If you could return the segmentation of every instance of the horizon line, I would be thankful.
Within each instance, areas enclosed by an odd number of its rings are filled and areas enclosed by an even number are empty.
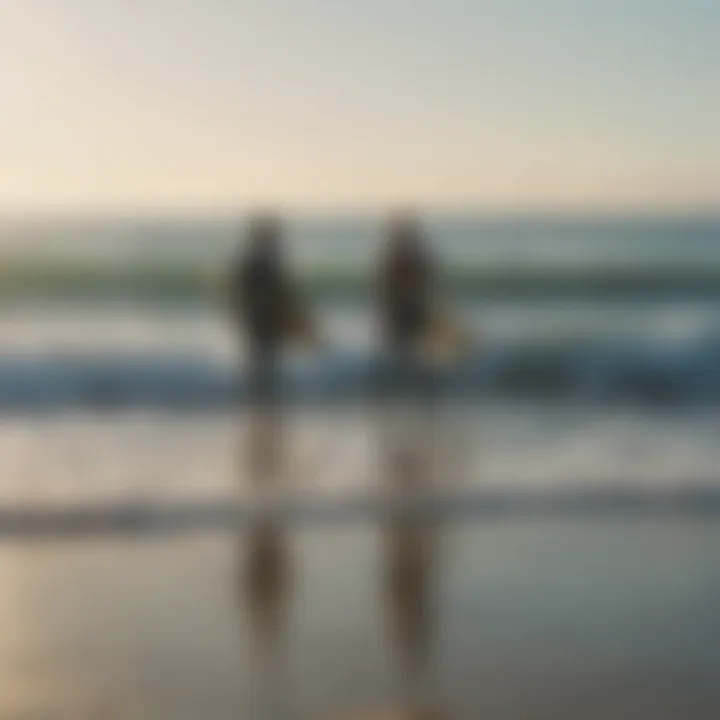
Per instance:
[[[126,220],[155,219],[161,220],[182,219],[190,220],[243,218],[258,212],[271,212],[291,218],[343,219],[379,217],[398,210],[410,211],[424,217],[441,219],[447,216],[483,219],[653,219],[657,218],[680,219],[720,219],[720,202],[694,205],[631,206],[619,204],[597,205],[576,205],[544,204],[519,205],[443,204],[400,202],[387,204],[373,203],[349,205],[318,204],[267,203],[228,205],[122,205],[61,207],[52,205],[14,208],[0,206],[0,221]]]

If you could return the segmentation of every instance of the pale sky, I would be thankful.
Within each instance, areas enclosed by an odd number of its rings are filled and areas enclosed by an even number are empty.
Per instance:
[[[720,2],[716,0],[0,0],[0,210],[242,207],[262,203],[304,207],[359,207],[408,202],[434,207],[720,208]]]

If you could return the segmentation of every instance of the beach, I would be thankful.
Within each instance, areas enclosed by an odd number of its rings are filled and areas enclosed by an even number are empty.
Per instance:
[[[716,559],[720,522],[716,514],[669,510],[635,515],[511,512],[486,516],[396,518],[367,514],[346,522],[246,522],[235,528],[205,526],[194,532],[5,537],[0,552],[4,632],[0,647],[0,669],[10,693],[0,717],[235,718],[343,718],[393,708],[434,707],[450,718],[573,717],[714,717],[720,707],[717,606],[720,580]],[[17,464],[2,488],[10,497],[9,477],[24,479],[11,493],[15,506],[34,507],[103,503],[121,508],[128,499],[152,502],[253,499],[255,491],[243,460],[250,424],[247,415],[171,416],[132,414],[4,421],[5,457],[13,435]],[[440,446],[459,441],[451,419],[435,420],[434,489],[445,494],[471,489],[530,491],[532,465],[543,467],[533,486],[582,493],[601,482],[596,473],[600,453],[611,459],[618,446],[587,448],[599,434],[587,416],[585,441],[577,442],[578,413],[547,431],[546,441],[509,472],[523,438],[522,423],[498,416],[483,421],[496,432],[462,461],[449,466]],[[392,492],[377,471],[378,443],[391,435],[370,412],[315,411],[287,417],[285,482],[299,484],[293,490],[341,502],[361,491]],[[647,467],[632,482],[645,484],[649,497],[664,490],[660,480],[650,489]],[[644,436],[659,443],[656,426],[647,425]],[[395,428],[412,422],[410,414],[395,419]],[[525,434],[532,415],[524,410]]]
[[[164,224],[55,230],[62,252],[40,263],[55,275],[29,270],[25,289],[2,284],[5,302],[0,313],[0,504],[0,718],[128,718],[141,720],[389,717],[651,719],[716,718],[720,709],[720,576],[715,555],[720,538],[717,289],[709,260],[701,288],[671,283],[673,262],[695,268],[713,245],[717,224],[592,222],[556,225],[454,221],[433,226],[443,259],[468,277],[505,278],[503,287],[449,282],[459,316],[479,341],[461,364],[440,370],[437,402],[385,412],[367,401],[376,356],[370,300],[364,294],[371,257],[369,224],[298,223],[293,251],[311,303],[331,343],[321,352],[291,356],[281,369],[282,404],[267,428],[248,408],[241,352],[221,307],[199,294],[189,279],[222,262],[233,238],[222,223],[203,245]],[[625,263],[650,280],[618,298],[601,283],[588,294],[581,270],[601,263],[607,275]],[[277,485],[301,507],[274,516],[246,510]],[[174,265],[195,268],[163,290],[153,295],[156,268]],[[340,295],[320,277],[322,260],[333,246],[338,267],[322,270],[343,287],[347,276],[364,279]],[[385,513],[385,499],[400,507],[430,491],[430,513]],[[262,488],[263,446],[269,433],[274,485]],[[17,260],[19,249],[6,242],[4,252]],[[492,275],[499,266],[523,271]],[[583,281],[555,282],[560,273]]]
[[[3,685],[13,691],[0,704],[4,717],[223,718],[335,718],[412,705],[418,696],[448,717],[714,718],[720,708],[717,609],[719,581],[716,559],[720,522],[673,519],[636,522],[497,523],[433,529],[438,545],[435,566],[425,568],[428,598],[406,597],[406,613],[418,612],[413,603],[432,603],[420,624],[410,624],[409,648],[397,647],[403,621],[392,617],[384,566],[388,559],[382,527],[307,531],[282,538],[290,557],[276,610],[282,617],[264,648],[242,574],[247,540],[244,536],[142,541],[69,542],[2,548],[4,618],[13,631],[0,642]],[[423,678],[420,690],[413,683],[414,671]]]

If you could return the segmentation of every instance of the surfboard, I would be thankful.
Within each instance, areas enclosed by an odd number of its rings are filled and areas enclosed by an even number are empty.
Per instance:
[[[433,307],[427,330],[418,345],[418,350],[422,357],[437,363],[447,363],[456,362],[469,353],[476,344],[475,339],[452,310],[437,302]]]
[[[317,324],[305,305],[293,291],[289,291],[284,303],[283,318],[283,342],[289,347],[301,349],[316,349],[326,344]],[[230,308],[232,314],[237,315],[233,303],[230,279],[226,272],[215,271],[205,277],[205,284],[209,292],[219,304],[226,308]]]
[[[324,342],[316,322],[303,304],[295,297],[294,297],[285,301],[284,318],[284,338],[287,345],[301,349],[316,349],[322,346]]]

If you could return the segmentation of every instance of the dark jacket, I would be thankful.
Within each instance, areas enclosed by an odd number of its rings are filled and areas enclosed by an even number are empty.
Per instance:
[[[407,248],[391,249],[385,259],[381,269],[380,306],[381,319],[386,338],[389,342],[412,342],[418,339],[427,328],[430,314],[434,282],[434,266],[428,254],[422,247],[414,246]]]
[[[256,349],[272,349],[279,345],[283,335],[285,305],[287,301],[287,282],[279,258],[273,253],[260,250],[250,250],[238,258],[232,270],[231,287],[231,300],[235,317],[245,331],[251,345]]]

